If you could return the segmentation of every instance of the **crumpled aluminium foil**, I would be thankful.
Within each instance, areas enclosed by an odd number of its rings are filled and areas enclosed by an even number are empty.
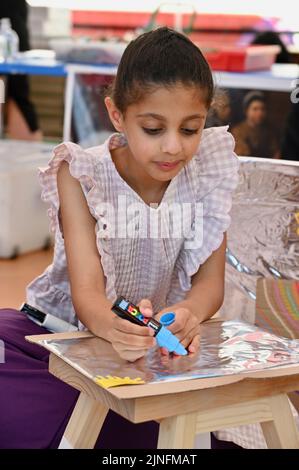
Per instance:
[[[234,196],[231,214],[232,220],[228,233],[228,246],[227,253],[225,301],[219,313],[227,318],[237,318],[254,323],[256,287],[257,277],[273,277],[279,279],[299,279],[299,162],[288,162],[277,160],[241,157],[240,174],[240,182]]]
[[[133,363],[128,362],[120,358],[109,343],[97,337],[62,340],[44,340],[39,343],[64,359],[68,363],[92,379],[99,375],[105,377],[109,375],[120,377],[140,378],[148,383],[166,382],[244,373],[290,364],[299,364],[299,340],[292,340],[276,336],[250,324],[243,322],[233,320],[222,322],[212,322],[203,324],[201,331],[201,343],[200,352],[192,356],[169,357],[161,356],[159,348],[154,348],[144,357]]]

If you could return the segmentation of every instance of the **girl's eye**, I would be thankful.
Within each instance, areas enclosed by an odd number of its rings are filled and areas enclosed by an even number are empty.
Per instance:
[[[160,134],[158,133],[162,131],[162,128],[148,128],[142,127],[143,131],[148,134],[151,135],[155,135]]]
[[[142,127],[143,131],[148,134],[151,135],[157,135],[163,131],[163,129],[161,128],[148,128]],[[181,128],[181,132],[182,132],[186,135],[193,135],[198,133],[199,129],[195,129]]]
[[[184,134],[189,135],[197,134],[199,130],[200,129],[191,129],[183,128],[181,129]]]

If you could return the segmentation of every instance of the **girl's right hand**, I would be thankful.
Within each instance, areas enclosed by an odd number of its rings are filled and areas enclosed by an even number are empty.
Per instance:
[[[113,320],[112,327],[108,333],[107,339],[111,342],[112,346],[122,358],[132,362],[144,356],[148,350],[156,345],[156,341],[154,337],[154,331],[150,328],[138,325],[123,319],[121,319],[116,314]],[[151,303],[149,299],[143,299],[138,305],[141,312],[144,316],[149,317],[153,316],[153,311]]]

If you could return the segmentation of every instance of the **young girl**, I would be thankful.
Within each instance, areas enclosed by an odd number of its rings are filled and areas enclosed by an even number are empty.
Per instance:
[[[27,287],[27,302],[40,310],[56,316],[109,341],[122,358],[133,361],[145,355],[156,343],[149,328],[144,328],[119,318],[111,312],[112,303],[120,295],[137,304],[145,315],[159,317],[166,311],[175,312],[176,320],[169,328],[179,339],[190,355],[199,353],[200,324],[215,314],[223,302],[226,240],[226,232],[229,226],[232,194],[238,183],[238,160],[234,153],[234,140],[225,127],[202,130],[213,96],[213,81],[209,67],[199,49],[186,37],[165,27],[142,35],[129,44],[121,60],[111,95],[105,102],[111,120],[117,132],[102,145],[86,150],[73,143],[65,143],[57,146],[48,167],[40,172],[43,200],[49,203],[52,228],[55,232],[55,249],[53,263]],[[48,373],[48,353],[43,349],[25,342],[24,335],[44,333],[44,329],[35,324],[22,312],[3,309],[0,313],[0,337],[5,343],[6,362],[0,366],[0,447],[21,448],[57,448],[79,393]],[[110,412],[98,440],[97,447],[156,447],[158,425],[154,423],[134,425]]]

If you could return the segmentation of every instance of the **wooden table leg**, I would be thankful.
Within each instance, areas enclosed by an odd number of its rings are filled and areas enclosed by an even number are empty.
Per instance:
[[[195,439],[196,431],[196,413],[189,413],[191,414],[181,415],[163,419],[160,423],[158,445],[158,449],[190,449],[194,448]]]
[[[93,449],[109,409],[101,403],[93,399],[83,392],[81,392],[66,429],[59,446],[59,449],[85,449]]]
[[[207,433],[200,433],[196,435],[194,446],[195,449],[211,449],[211,433],[209,432],[205,432]]]
[[[298,449],[299,447],[299,434],[286,393],[268,398],[273,420],[262,423],[261,424],[265,439],[269,448]]]

